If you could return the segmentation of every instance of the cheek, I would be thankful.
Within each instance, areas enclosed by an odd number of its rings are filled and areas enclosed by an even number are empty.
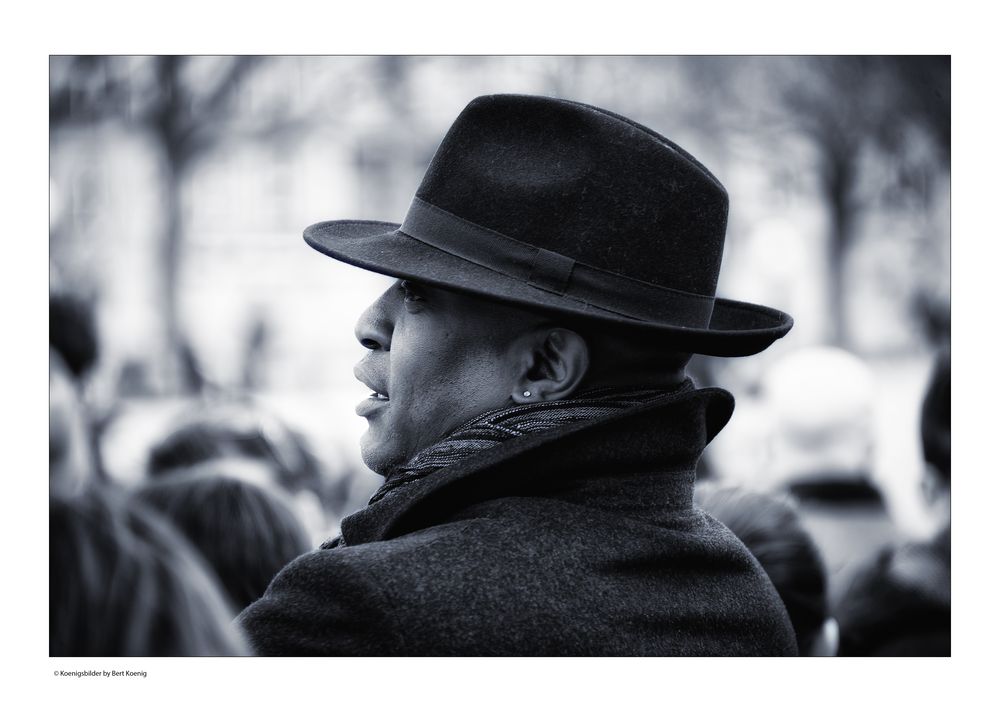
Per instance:
[[[449,392],[445,395],[453,410],[449,415],[455,426],[485,412],[508,404],[514,382],[509,367],[497,349],[491,348],[488,342],[479,341],[469,344],[465,344],[456,350],[456,357],[448,369],[448,382]]]
[[[471,418],[506,403],[510,395],[510,377],[499,353],[479,339],[463,339],[447,334],[431,343],[414,343],[414,348],[398,355],[398,360],[392,365],[393,385],[400,398],[391,395],[391,399],[400,410],[394,418],[401,428],[411,428],[424,439],[441,437]]]
[[[440,418],[441,404],[446,402],[453,390],[447,371],[443,366],[446,349],[439,343],[422,343],[418,341],[409,341],[405,350],[394,345],[391,356],[389,386],[390,398],[388,426],[390,430],[388,434],[399,448],[406,449],[422,446],[425,439],[433,434],[433,426]]]
[[[458,376],[468,400],[493,407],[500,405],[510,397],[514,379],[508,366],[499,355],[493,352],[481,352],[471,356],[464,364],[463,372]]]

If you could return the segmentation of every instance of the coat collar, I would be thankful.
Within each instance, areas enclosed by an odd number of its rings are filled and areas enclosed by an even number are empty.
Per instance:
[[[637,513],[640,508],[676,510],[691,508],[695,466],[704,448],[730,419],[735,404],[731,395],[720,388],[691,390],[603,418],[513,439],[395,490],[342,521],[343,544],[352,545],[390,539],[441,522],[456,511],[487,500],[508,496],[547,496],[569,501],[583,501],[607,509]]]

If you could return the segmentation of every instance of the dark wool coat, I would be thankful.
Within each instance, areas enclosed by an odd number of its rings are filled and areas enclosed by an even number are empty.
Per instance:
[[[260,655],[795,655],[795,637],[781,601],[758,563],[729,530],[692,505],[694,469],[703,448],[731,417],[733,397],[717,388],[687,392],[607,418],[513,439],[397,489],[342,522],[342,538],[298,558],[279,573],[265,594],[237,619]]]

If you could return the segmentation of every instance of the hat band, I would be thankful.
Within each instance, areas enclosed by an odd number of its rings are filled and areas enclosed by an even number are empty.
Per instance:
[[[407,236],[455,256],[546,291],[570,298],[601,309],[643,321],[651,321],[698,329],[708,328],[714,307],[714,297],[663,287],[581,263],[558,253],[525,243],[462,218],[415,197],[399,230]]]

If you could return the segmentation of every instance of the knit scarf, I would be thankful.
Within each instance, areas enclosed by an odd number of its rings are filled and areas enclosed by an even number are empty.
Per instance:
[[[406,463],[390,472],[385,482],[370,499],[369,504],[373,504],[397,488],[420,479],[442,468],[459,462],[473,455],[515,438],[582,421],[596,420],[668,396],[693,390],[694,384],[689,378],[671,389],[632,388],[602,388],[589,390],[572,399],[523,404],[492,410],[467,422],[441,440],[419,452]]]

